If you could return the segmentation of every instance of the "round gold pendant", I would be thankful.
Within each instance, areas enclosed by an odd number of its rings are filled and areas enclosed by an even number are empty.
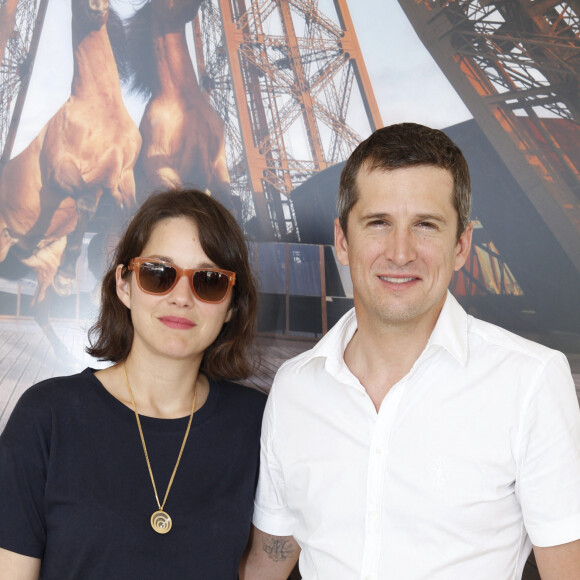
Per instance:
[[[159,510],[152,514],[150,521],[152,527],[157,533],[164,534],[168,533],[171,529],[172,525],[172,521],[170,516],[166,512]]]

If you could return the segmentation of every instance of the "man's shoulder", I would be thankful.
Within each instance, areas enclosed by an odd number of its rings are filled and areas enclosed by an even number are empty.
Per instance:
[[[356,328],[356,317],[354,307],[342,316],[332,328],[326,333],[322,339],[311,348],[292,358],[284,362],[280,367],[277,374],[277,378],[281,378],[298,374],[307,375],[318,372],[321,364],[324,366],[326,359],[330,358],[338,360],[342,359],[345,348]]]
[[[322,357],[321,356],[317,347],[318,345],[315,346],[284,362],[279,368],[276,374],[276,379],[277,381],[286,377],[290,377],[299,374],[309,374],[312,370],[312,362]]]
[[[508,330],[495,324],[488,322],[469,316],[469,333],[472,338],[471,343],[475,343],[476,346],[484,346],[523,360],[535,361],[540,364],[545,364],[550,360],[556,358],[565,358],[563,354],[558,351]]]

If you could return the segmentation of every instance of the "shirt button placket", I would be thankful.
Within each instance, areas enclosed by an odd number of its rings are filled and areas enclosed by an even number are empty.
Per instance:
[[[366,556],[365,560],[367,573],[365,577],[372,578],[376,578],[375,570],[377,569],[380,552],[381,532],[381,518],[380,514],[381,506],[381,497],[383,486],[383,480],[385,469],[385,455],[382,451],[382,447],[372,444],[369,456],[367,509],[366,526],[366,544],[365,548]],[[377,419],[373,436],[373,442],[377,439],[383,439],[382,434],[383,430],[380,425],[380,420]]]
[[[387,468],[389,440],[402,390],[400,383],[393,387],[383,402],[375,423],[370,445],[367,491],[366,538],[363,562],[364,578],[379,579],[379,566],[382,537],[382,497],[385,487],[385,480],[387,476]]]

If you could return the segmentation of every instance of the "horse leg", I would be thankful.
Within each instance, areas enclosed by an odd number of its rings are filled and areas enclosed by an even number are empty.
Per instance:
[[[36,220],[30,224],[20,237],[18,244],[20,251],[22,255],[30,255],[37,250],[43,239],[55,233],[54,230],[58,228],[57,224],[62,220],[62,215],[66,214],[66,208],[60,208],[63,202],[63,198],[55,192],[53,188],[42,186],[39,192],[39,203],[38,208],[30,208],[28,212],[33,212],[37,211]],[[27,211],[23,211],[24,217]]]
[[[49,321],[49,312],[56,296],[51,285],[58,267],[62,259],[66,246],[66,237],[64,236],[44,246],[30,256],[20,259],[21,264],[30,268],[36,273],[37,281],[37,288],[31,304],[33,316],[47,338],[55,354],[60,362],[67,364],[74,361],[71,354],[62,342],[52,327]]]
[[[78,220],[75,228],[67,237],[67,244],[60,264],[53,281],[53,286],[57,294],[61,296],[68,296],[71,294],[75,279],[77,261],[81,254],[83,237],[89,220],[95,215],[100,195],[82,196],[78,198],[76,205]]]
[[[46,291],[43,300],[36,302],[33,309],[33,315],[35,320],[48,340],[57,358],[61,362],[66,363],[74,358],[59,337],[50,323],[49,317],[50,307],[54,299],[58,298],[50,286]]]
[[[19,237],[14,235],[9,229],[8,227],[4,227],[0,232],[0,262],[3,262],[6,258],[11,247],[19,241]]]

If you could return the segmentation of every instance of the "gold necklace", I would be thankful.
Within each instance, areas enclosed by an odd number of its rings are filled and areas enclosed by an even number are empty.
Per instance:
[[[123,365],[126,383],[136,417],[139,432],[153,488],[158,507],[158,510],[153,513],[150,520],[151,525],[154,530],[160,534],[164,534],[169,532],[172,526],[172,521],[170,516],[163,510],[183,453],[193,419],[195,408],[197,389],[197,381],[196,379],[194,390],[193,402],[188,424],[178,457],[172,474],[162,504],[160,502],[152,470],[140,421],[132,391],[130,386],[126,369],[126,364]]]

